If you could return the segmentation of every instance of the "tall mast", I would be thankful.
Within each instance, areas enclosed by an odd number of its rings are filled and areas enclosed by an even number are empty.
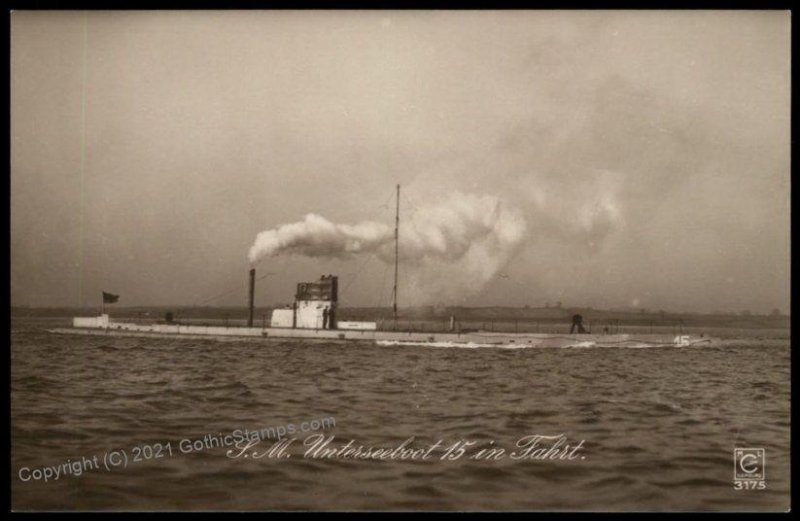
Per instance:
[[[397,301],[398,283],[399,239],[399,207],[400,187],[399,183],[396,187],[396,208],[395,231],[395,267],[394,276],[393,299],[393,312],[395,324],[396,326],[397,318]]]

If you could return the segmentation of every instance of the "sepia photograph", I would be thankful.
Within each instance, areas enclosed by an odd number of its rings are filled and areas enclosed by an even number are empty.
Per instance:
[[[10,506],[12,512],[386,512],[789,512],[791,449],[790,293],[791,11],[782,10],[14,10],[10,11]]]

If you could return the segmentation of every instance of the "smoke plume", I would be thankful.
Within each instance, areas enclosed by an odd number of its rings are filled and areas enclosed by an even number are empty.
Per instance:
[[[346,258],[354,254],[374,252],[392,238],[393,231],[386,225],[376,222],[366,221],[355,225],[335,224],[321,216],[309,212],[302,221],[283,225],[277,228],[259,233],[250,249],[248,259],[253,264],[265,257],[283,254],[293,254],[311,257]]]
[[[433,297],[476,292],[506,266],[522,244],[527,225],[521,212],[502,203],[497,197],[454,192],[437,204],[417,208],[410,216],[400,221],[399,258],[403,266],[404,280],[418,301],[426,301]],[[385,263],[394,262],[394,227],[383,223],[367,221],[352,225],[334,223],[321,216],[310,213],[301,221],[284,225],[259,233],[249,251],[248,260],[253,264],[266,257],[281,255],[299,255],[309,257],[346,259],[357,255],[372,254]]]

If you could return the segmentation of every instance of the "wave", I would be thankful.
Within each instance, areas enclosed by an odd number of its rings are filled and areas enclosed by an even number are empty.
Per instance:
[[[513,349],[580,349],[603,348],[639,349],[656,348],[686,348],[709,347],[717,346],[718,344],[708,339],[692,341],[680,344],[670,343],[656,343],[634,339],[629,339],[606,343],[591,341],[576,342],[555,346],[548,346],[525,344],[493,342],[494,343],[474,342],[430,341],[376,340],[377,345],[385,347],[394,346],[418,346],[448,348],[463,348],[467,349],[486,348]]]

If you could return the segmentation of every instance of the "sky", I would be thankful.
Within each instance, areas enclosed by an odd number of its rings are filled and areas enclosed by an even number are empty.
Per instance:
[[[11,302],[18,306],[99,306],[103,289],[121,295],[119,305],[245,305],[250,262],[258,271],[257,305],[291,303],[296,283],[331,273],[339,276],[342,306],[391,305],[396,184],[401,185],[399,305],[561,305],[699,312],[789,311],[790,285],[790,12],[777,11],[501,11],[288,11],[14,12],[11,17]],[[269,238],[287,238],[288,229],[306,234],[252,258],[250,250]]]

